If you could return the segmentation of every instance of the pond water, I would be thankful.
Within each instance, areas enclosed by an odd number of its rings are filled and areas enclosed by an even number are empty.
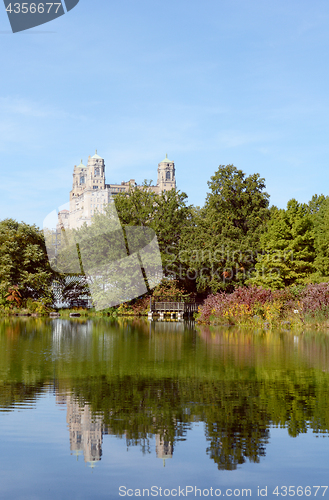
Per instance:
[[[196,327],[192,322],[166,322],[89,320],[35,319],[0,320],[0,499],[112,499],[134,497],[269,497],[296,496],[329,498],[329,335],[323,332],[296,334],[289,332],[250,332]]]

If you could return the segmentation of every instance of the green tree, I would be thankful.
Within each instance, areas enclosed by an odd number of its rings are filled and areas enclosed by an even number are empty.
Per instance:
[[[259,245],[259,241],[265,222],[269,216],[269,196],[265,191],[265,181],[257,174],[246,176],[244,172],[231,165],[221,165],[208,183],[210,190],[208,194],[204,208],[198,210],[194,219],[194,224],[185,240],[189,258],[190,277],[194,269],[198,291],[216,292],[222,289],[230,290],[236,286],[244,283],[249,276],[250,270],[254,265]]]
[[[258,255],[255,276],[248,281],[249,284],[261,286],[268,288],[276,289],[292,285],[305,283],[315,271],[314,261],[315,257],[314,236],[314,202],[317,201],[313,198],[309,205],[299,203],[294,199],[290,200],[287,205],[287,209],[281,209],[273,208],[269,222],[268,220],[267,228],[261,238],[261,248],[262,252]]]
[[[164,275],[174,277],[182,283],[185,279],[186,267],[181,265],[180,258],[180,254],[182,247],[183,236],[187,228],[193,227],[193,208],[187,205],[187,194],[174,190],[172,190],[158,194],[153,193],[149,188],[149,184],[145,182],[142,189],[138,188],[131,189],[128,196],[124,194],[117,195],[115,199],[115,203],[120,221],[123,226],[132,226],[147,227],[153,230],[156,234],[161,255]]]
[[[47,255],[43,233],[36,226],[18,222],[12,219],[6,219],[0,222],[0,296],[2,304],[6,303],[6,297],[10,290],[16,290],[22,300],[30,298],[34,300],[38,300],[42,299],[49,303],[52,298],[52,289],[51,287],[55,274],[50,267]]]
[[[323,194],[319,195],[316,194],[312,196],[312,198],[308,204],[310,214],[316,216],[320,211],[322,206],[326,204],[328,201],[328,197],[324,196]]]
[[[323,202],[320,207],[316,214],[315,221],[315,248],[316,252],[315,265],[319,275],[323,277],[329,277],[329,198],[327,197]]]

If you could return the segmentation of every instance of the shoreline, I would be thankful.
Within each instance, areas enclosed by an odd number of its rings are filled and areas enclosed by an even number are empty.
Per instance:
[[[158,316],[151,320],[161,322],[194,321],[197,327],[223,328],[227,329],[234,328],[238,328],[244,330],[256,330],[269,331],[273,329],[277,330],[279,329],[284,332],[293,331],[297,332],[306,329],[324,330],[329,329],[329,318],[322,321],[311,318],[302,319],[298,318],[277,320],[271,323],[260,318],[252,318],[245,322],[230,322],[220,321],[220,318],[212,319],[208,322],[201,322],[198,317],[178,320],[177,318],[171,318],[169,315],[161,320]],[[128,320],[143,319],[148,320],[147,312],[138,314],[126,313],[105,312],[85,309],[68,309],[66,310],[52,311],[45,313],[35,313],[24,311],[20,312],[14,311],[4,313],[0,311],[0,319],[26,318],[59,319],[113,319],[111,320],[124,319]]]

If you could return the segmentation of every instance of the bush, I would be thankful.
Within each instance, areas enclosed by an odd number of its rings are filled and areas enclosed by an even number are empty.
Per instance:
[[[202,323],[216,323],[243,324],[250,322],[254,319],[261,319],[271,324],[274,324],[285,318],[290,318],[298,322],[307,320],[310,318],[315,318],[319,321],[323,321],[328,319],[329,311],[329,283],[318,283],[305,286],[295,286],[273,291],[259,287],[240,287],[230,294],[224,292],[209,296],[206,300],[204,304],[200,309],[198,321]]]
[[[256,314],[262,314],[264,304],[271,301],[273,294],[271,290],[260,288],[262,287],[240,287],[230,294],[224,292],[209,296],[200,309],[200,313],[198,317],[198,321],[204,323],[208,323],[216,319],[228,320],[230,324],[240,323]]]
[[[329,283],[321,283],[317,284],[311,284],[304,288],[300,295],[300,304],[303,312],[312,316],[314,316],[322,311],[327,311],[329,307]]]
[[[296,308],[298,301],[296,294],[289,288],[274,291],[260,287],[252,286],[250,287],[239,287],[232,294],[222,293],[209,296],[200,310],[198,321],[203,323],[222,322],[232,324],[244,324],[249,323],[254,319],[261,319],[272,324],[287,316],[291,315]]]

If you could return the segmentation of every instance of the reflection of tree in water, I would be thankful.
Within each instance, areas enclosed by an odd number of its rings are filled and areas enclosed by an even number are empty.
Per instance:
[[[0,408],[11,410],[17,405],[34,401],[51,386],[62,392],[71,392],[77,403],[98,427],[85,429],[94,432],[95,444],[89,454],[95,460],[101,457],[102,435],[109,434],[124,438],[128,446],[140,446],[144,454],[149,452],[156,436],[158,456],[172,456],[178,442],[184,439],[193,422],[204,422],[208,455],[220,469],[233,469],[247,461],[258,462],[265,453],[271,424],[286,427],[291,436],[296,436],[310,428],[315,432],[327,432],[329,428],[328,398],[329,390],[329,377],[326,371],[329,361],[329,342],[327,336],[310,342],[303,336],[297,344],[292,337],[279,337],[269,333],[265,336],[225,332],[221,334],[205,331],[198,337],[175,323],[168,331],[163,324],[156,328],[144,323],[144,328],[127,324],[121,331],[115,323],[100,321],[77,321],[72,324],[64,320],[40,322],[33,320],[20,323],[20,337],[16,332],[18,322],[12,321],[0,325]],[[80,436],[78,426],[74,438],[78,453]],[[79,414],[74,424],[80,425]]]
[[[104,425],[111,430],[111,434],[126,437],[127,446],[141,445],[143,452],[150,452],[150,438],[158,434],[161,439],[171,443],[183,439],[187,430],[190,426],[191,418],[187,413],[183,405],[177,382],[170,379],[152,381],[142,378],[125,377],[120,379],[108,380],[103,377],[90,380],[80,380],[74,384],[73,390],[81,405],[84,400],[90,402],[93,412],[102,413]]]
[[[68,390],[73,394],[69,401],[65,397],[62,402],[68,405],[68,423],[70,427],[71,451],[76,452],[83,451],[86,460],[93,463],[101,459],[102,438],[105,433],[125,438],[127,446],[140,446],[143,453],[151,453],[150,442],[156,437],[157,457],[162,458],[172,457],[176,442],[185,440],[187,432],[197,420],[205,423],[205,433],[208,444],[207,453],[220,469],[232,470],[249,460],[256,463],[264,456],[271,425],[287,426],[290,435],[295,436],[311,427],[316,432],[328,432],[329,420],[325,396],[328,392],[328,381],[324,374],[322,384],[293,374],[285,381],[213,381],[187,378],[163,378],[155,380],[137,376],[110,378],[104,376],[66,381],[63,390],[59,388],[59,395]],[[21,383],[0,384],[0,404],[2,408],[13,409],[17,404],[35,401],[37,397],[52,386],[42,384],[27,386]]]
[[[74,383],[74,392],[81,401],[89,401],[93,411],[102,414],[104,424],[116,436],[125,436],[128,446],[140,445],[143,452],[149,452],[149,438],[158,435],[162,441],[173,445],[178,441],[186,439],[186,434],[192,423],[198,421],[205,421],[205,432],[208,443],[207,453],[220,469],[232,470],[247,460],[257,463],[264,456],[269,437],[269,429],[272,424],[287,427],[290,435],[295,436],[311,427],[317,431],[328,432],[328,417],[325,405],[319,405],[318,394],[327,389],[327,381],[322,390],[309,380],[295,377],[291,373],[291,378],[285,382],[231,381],[203,381],[191,379],[161,379],[155,380],[133,377],[125,377],[108,380],[104,377],[91,380],[79,380]]]
[[[232,470],[236,468],[238,464],[243,464],[247,460],[258,463],[260,457],[265,456],[265,446],[268,442],[269,434],[270,416],[258,401],[260,396],[258,384],[249,384],[234,383],[217,385],[215,397],[216,404],[210,405],[206,410],[206,436],[210,445],[206,450],[217,465],[219,469]]]
[[[41,383],[37,384],[27,384],[19,382],[17,383],[8,383],[0,383],[0,411],[6,411],[15,409],[17,405],[21,405],[25,406],[30,405],[35,405],[38,397],[44,393],[45,389],[44,384]]]
[[[93,409],[98,414],[102,411],[104,424],[113,434],[126,437],[127,446],[140,445],[143,452],[149,451],[149,438],[154,435],[159,436],[159,440],[172,446],[179,440],[185,440],[186,433],[194,421],[204,421],[206,425],[206,437],[209,444],[207,452],[220,469],[231,470],[248,459],[253,462],[258,462],[260,457],[265,455],[265,446],[268,441],[269,429],[271,422],[270,415],[265,411],[265,406],[259,403],[259,389],[257,384],[229,384],[221,382],[214,383],[185,380],[172,380],[168,379],[153,381],[125,378],[109,381],[105,380],[81,381],[73,389],[80,399],[90,401]]]
[[[245,435],[243,431],[237,427],[233,429],[223,428],[221,433],[213,431],[206,433],[211,445],[207,448],[207,452],[221,470],[232,470],[236,469],[237,465],[245,463],[247,458],[251,462],[259,463],[259,458],[265,456],[265,444],[268,444],[269,433],[269,429],[260,429],[255,425],[251,435]]]

